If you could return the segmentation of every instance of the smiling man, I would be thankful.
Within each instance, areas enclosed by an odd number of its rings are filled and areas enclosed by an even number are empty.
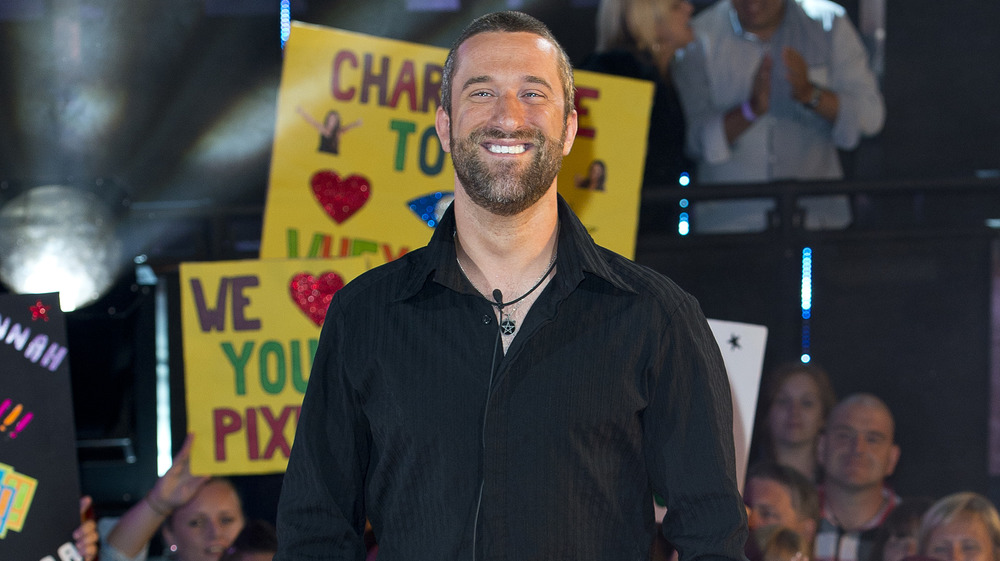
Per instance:
[[[887,405],[879,398],[871,394],[859,393],[844,398],[832,411],[826,429],[819,442],[818,456],[825,473],[824,483],[821,489],[822,517],[815,547],[815,558],[819,561],[851,561],[866,560],[882,537],[880,528],[887,517],[900,502],[900,498],[884,482],[894,471],[901,452],[894,439],[894,419]]]
[[[544,24],[519,12],[500,12],[477,19],[457,39],[446,60],[436,124],[439,139],[455,163],[455,198],[428,245],[363,275],[338,292],[330,306],[317,351],[279,504],[279,560],[362,559],[364,521],[369,520],[379,543],[378,560],[515,560],[632,561],[648,558],[654,534],[653,492],[668,500],[662,533],[688,559],[741,559],[746,533],[745,513],[736,487],[730,392],[720,353],[697,302],[666,278],[596,245],[557,191],[556,176],[577,132],[572,70],[566,55]]]

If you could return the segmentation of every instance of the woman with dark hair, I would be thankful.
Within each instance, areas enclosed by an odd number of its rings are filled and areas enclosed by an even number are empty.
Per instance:
[[[588,168],[588,173],[585,177],[575,176],[575,182],[578,188],[594,191],[605,191],[606,171],[606,165],[602,160],[594,159]]]
[[[322,123],[316,120],[302,108],[298,106],[297,111],[304,120],[317,130],[320,135],[319,151],[330,153],[335,155],[339,153],[339,143],[341,135],[351,129],[361,125],[362,121],[360,119],[348,124],[343,124],[339,113],[335,110],[330,110],[326,115]]]
[[[764,414],[761,420],[764,424],[761,442],[761,451],[768,460],[794,468],[814,482],[819,479],[817,459],[817,444],[830,412],[836,404],[836,397],[826,371],[817,365],[792,362],[781,365],[771,372],[763,402]]]

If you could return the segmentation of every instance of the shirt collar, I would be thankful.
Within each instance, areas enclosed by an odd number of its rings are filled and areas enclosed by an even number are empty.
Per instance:
[[[891,511],[901,503],[901,499],[892,489],[885,485],[881,487],[882,503],[879,509],[873,517],[862,525],[857,531],[866,531],[881,526]],[[830,508],[825,499],[825,486],[821,485],[818,490],[819,494],[820,502],[822,506],[822,518],[835,527],[840,527],[840,524],[835,514]]]
[[[733,31],[735,35],[744,39],[757,43],[769,43],[762,39],[756,34],[744,29],[739,19],[737,12],[730,2],[728,8],[728,12]],[[774,31],[776,36],[789,16],[789,12],[791,8],[787,1],[785,7],[785,13],[781,25],[778,30]]]
[[[557,195],[560,229],[559,234],[557,263],[558,271],[552,282],[566,290],[570,290],[582,281],[585,273],[591,274],[624,291],[636,292],[622,277],[609,266],[607,257],[608,251],[596,245],[589,233],[561,195]],[[403,285],[395,300],[400,301],[416,295],[430,280],[459,292],[470,292],[471,287],[463,278],[457,264],[454,237],[456,226],[453,206],[450,205],[439,222],[427,246],[413,257],[410,279]]]

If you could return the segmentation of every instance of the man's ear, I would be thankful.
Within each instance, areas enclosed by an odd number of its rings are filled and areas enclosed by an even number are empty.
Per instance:
[[[436,112],[435,125],[436,131],[441,145],[444,152],[450,152],[450,117],[443,107],[439,105]]]
[[[578,116],[577,112],[574,108],[567,117],[566,124],[566,135],[563,148],[563,156],[567,156],[570,152],[574,142],[578,129]]]
[[[900,457],[901,453],[901,449],[897,444],[893,444],[890,452],[888,465],[886,466],[887,472],[885,475],[887,477],[893,473]]]

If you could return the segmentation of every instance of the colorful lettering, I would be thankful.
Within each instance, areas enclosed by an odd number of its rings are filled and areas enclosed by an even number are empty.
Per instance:
[[[575,94],[574,103],[577,113],[580,118],[580,125],[577,132],[577,137],[594,138],[596,134],[596,130],[591,127],[584,127],[582,123],[589,120],[583,118],[589,114],[589,109],[583,103],[583,99],[599,99],[599,90],[591,88],[583,87],[578,86]]]
[[[260,387],[266,394],[277,395],[285,390],[289,371],[291,375],[293,389],[300,394],[304,394],[308,379],[308,375],[318,344],[318,339],[309,339],[309,364],[303,365],[300,340],[291,340],[285,345],[277,341],[265,341],[257,350],[256,356]],[[233,369],[235,394],[241,396],[246,395],[248,390],[246,372],[254,357],[255,341],[243,342],[241,349],[238,354],[232,343],[224,341],[221,345],[222,350]],[[288,353],[284,352],[287,345]]]
[[[24,474],[17,473],[12,466],[0,462],[0,539],[4,539],[8,531],[22,532],[38,485],[37,480]]]
[[[200,279],[194,278],[190,280],[191,289],[202,332],[209,332],[213,330],[224,331],[227,305],[230,294],[232,298],[232,319],[233,329],[237,331],[258,330],[262,327],[259,319],[246,317],[246,308],[251,300],[245,295],[244,289],[259,286],[259,279],[255,276],[230,277],[221,277],[214,307],[210,307],[206,300],[203,287]]]
[[[404,167],[407,141],[409,135],[416,131],[416,124],[412,122],[404,121],[394,119],[390,121],[390,129],[398,133],[393,168],[397,171],[403,171]]]
[[[373,99],[380,107],[398,108],[404,96],[408,98],[407,107],[414,112],[419,111],[425,113],[436,109],[439,99],[443,69],[439,64],[430,63],[424,64],[422,76],[423,95],[418,91],[421,85],[417,78],[416,61],[404,59],[394,74],[391,67],[392,59],[388,56],[377,57],[371,53],[363,53],[359,70],[359,55],[346,49],[337,52],[332,60],[331,94],[334,99],[344,102],[352,101],[357,97],[360,103],[367,104]]]
[[[290,454],[291,446],[285,435],[286,428],[291,421],[292,434],[297,425],[301,407],[288,405],[282,408],[277,417],[269,406],[250,407],[241,412],[228,408],[221,408],[214,410],[215,458],[217,462],[226,461],[228,456],[227,441],[230,437],[240,437],[241,431],[246,442],[248,459],[253,461],[270,460],[277,454],[287,459]],[[258,425],[258,416],[263,418],[267,428],[267,442],[262,446],[262,433]]]
[[[304,252],[308,258],[323,257],[327,258],[336,257],[345,257],[381,252],[387,261],[394,260],[406,254],[409,250],[407,246],[394,247],[387,243],[380,243],[370,240],[364,240],[341,237],[338,244],[335,243],[334,236],[326,233],[317,232],[312,235],[308,250]],[[289,228],[286,232],[286,241],[290,258],[301,255],[299,241],[302,236],[297,229]]]

